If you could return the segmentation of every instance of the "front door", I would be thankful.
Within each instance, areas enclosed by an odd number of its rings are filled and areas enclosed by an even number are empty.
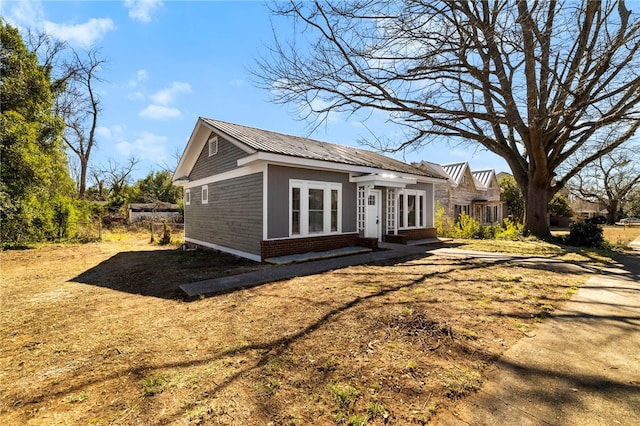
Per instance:
[[[366,238],[374,238],[381,240],[382,233],[381,200],[381,190],[369,190],[369,196],[366,202],[366,221],[364,234]]]

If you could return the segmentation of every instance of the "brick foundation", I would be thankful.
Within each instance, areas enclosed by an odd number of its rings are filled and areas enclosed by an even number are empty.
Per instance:
[[[392,234],[388,234],[384,237],[385,242],[400,244],[405,244],[409,241],[415,240],[419,240],[432,238],[436,238],[436,232],[435,228],[421,228],[423,229],[400,230],[397,235]]]
[[[361,239],[357,233],[345,234],[318,237],[298,238],[275,240],[261,240],[261,253],[262,259],[297,254],[312,252],[321,252],[345,247],[358,246]],[[369,245],[364,246],[369,247]]]

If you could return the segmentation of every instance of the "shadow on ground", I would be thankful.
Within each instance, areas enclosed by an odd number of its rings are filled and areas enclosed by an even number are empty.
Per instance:
[[[263,269],[270,267],[252,261],[217,252],[170,250],[158,250],[156,251],[143,251],[121,252],[94,267],[71,279],[70,281],[98,286],[129,293],[168,299],[183,299],[184,293],[179,289],[179,285],[197,281]]]

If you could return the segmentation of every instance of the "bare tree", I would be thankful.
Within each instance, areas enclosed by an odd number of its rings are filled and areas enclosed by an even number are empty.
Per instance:
[[[98,117],[101,111],[100,100],[96,88],[97,83],[102,81],[98,75],[106,61],[98,57],[97,50],[86,51],[83,55],[72,49],[70,59],[65,62],[64,90],[58,97],[56,101],[56,112],[65,121],[65,131],[63,135],[63,139],[67,146],[75,155],[78,159],[79,167],[78,185],[79,197],[84,198],[86,191],[86,185],[90,156],[96,142],[96,132]]]
[[[408,139],[385,146],[388,151],[419,146],[437,139],[478,143],[506,160],[525,198],[525,225],[528,232],[541,237],[548,237],[547,206],[552,196],[585,166],[613,150],[634,134],[640,125],[640,20],[626,8],[624,0],[529,1],[525,0],[460,1],[454,0],[406,0],[402,1],[360,0],[346,2],[274,2],[273,18],[293,20],[294,37],[290,41],[278,35],[268,54],[260,59],[254,72],[262,86],[272,91],[276,102],[297,104],[302,111],[321,121],[331,112],[355,113],[379,110],[387,113],[390,121],[404,125],[409,131]],[[613,135],[605,146],[594,141],[601,132]],[[558,172],[569,162],[573,165]]]
[[[569,182],[568,187],[579,198],[606,206],[607,212],[607,222],[611,224],[615,223],[623,203],[627,200],[632,192],[640,183],[640,161],[632,148],[618,150],[604,155],[582,170]]]
[[[130,181],[130,177],[139,161],[139,160],[134,157],[130,157],[125,164],[121,164],[111,159],[108,160],[106,164],[99,167],[94,170],[93,177],[97,182],[101,182],[105,185],[110,197],[114,198],[124,196],[124,191],[129,183]]]
[[[84,198],[86,191],[86,185],[90,156],[96,142],[95,132],[99,115],[101,111],[99,97],[95,86],[102,81],[99,74],[106,63],[105,59],[100,58],[97,49],[92,49],[85,51],[77,51],[67,43],[44,32],[35,33],[30,30],[27,34],[27,44],[38,56],[41,64],[51,77],[52,81],[52,88],[55,99],[54,113],[63,120],[65,124],[63,139],[66,145],[75,155],[77,170],[71,170],[78,184],[79,197]]]

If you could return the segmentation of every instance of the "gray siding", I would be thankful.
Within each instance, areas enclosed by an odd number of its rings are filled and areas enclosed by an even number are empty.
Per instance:
[[[268,238],[281,238],[288,237],[289,229],[289,179],[295,179],[317,181],[342,183],[342,233],[356,232],[357,189],[355,184],[349,182],[349,173],[344,173],[304,169],[289,167],[269,165],[268,170]]]
[[[229,171],[237,168],[237,161],[242,158],[248,155],[248,154],[227,140],[219,136],[218,139],[218,153],[209,157],[208,141],[204,146],[195,165],[189,176],[190,181],[204,178]]]
[[[209,200],[208,204],[202,204],[202,186],[191,187],[191,205],[185,205],[185,236],[209,243],[215,244],[250,253],[259,255],[263,229],[262,212],[262,200],[263,196],[262,183],[262,172],[250,175],[208,184]]]

